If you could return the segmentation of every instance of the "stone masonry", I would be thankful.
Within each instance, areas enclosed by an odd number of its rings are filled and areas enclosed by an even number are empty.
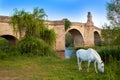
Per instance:
[[[53,29],[55,30],[56,34],[56,42],[54,47],[56,51],[64,51],[65,49],[65,35],[68,31],[69,32],[73,35],[74,40],[74,44],[76,47],[81,46],[92,46],[97,45],[97,42],[98,44],[101,40],[101,29],[95,26],[94,25],[93,21],[92,20],[92,16],[90,12],[88,12],[87,18],[87,22],[85,23],[76,22],[72,22],[72,24],[70,28],[66,31],[65,32],[65,28],[64,21],[60,20],[62,21],[49,21],[47,22],[49,30],[50,29],[54,28]],[[17,32],[17,35],[14,31],[13,27],[8,23],[10,19],[10,17],[6,16],[0,16],[0,37],[2,37],[8,40],[10,44],[8,45],[15,45],[16,41],[19,40],[20,40],[19,34]]]

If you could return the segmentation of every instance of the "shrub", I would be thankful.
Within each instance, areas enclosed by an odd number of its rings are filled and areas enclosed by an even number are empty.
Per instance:
[[[0,50],[0,58],[1,60],[5,59],[8,55],[3,51]]]
[[[47,56],[55,56],[55,51],[47,44],[41,39],[31,36],[27,37],[26,36],[23,40],[19,41],[17,47],[18,45],[18,48],[22,54],[36,55],[42,56],[46,55]]]
[[[97,49],[98,52],[102,58],[104,62],[109,62],[111,59],[112,56],[113,60],[116,60],[114,59],[119,60],[120,60],[120,46],[106,46],[104,47],[99,48],[101,49]]]

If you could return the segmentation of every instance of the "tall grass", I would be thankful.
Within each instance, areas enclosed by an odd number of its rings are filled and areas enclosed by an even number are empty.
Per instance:
[[[96,48],[96,49],[102,58],[104,62],[110,62],[111,59],[116,60],[120,60],[120,46],[105,46],[107,47]]]

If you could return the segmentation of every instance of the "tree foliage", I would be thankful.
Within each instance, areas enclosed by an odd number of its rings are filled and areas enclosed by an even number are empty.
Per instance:
[[[110,27],[115,28],[120,28],[120,1],[118,0],[111,0],[111,1],[107,3],[107,16],[108,20],[110,20],[112,26]]]
[[[66,32],[65,39],[65,46],[68,47],[74,47],[74,40],[72,35],[70,35],[72,34],[68,32],[67,34]]]
[[[113,45],[114,39],[113,41],[114,37],[113,35],[116,35],[113,33],[113,29],[109,28],[111,27],[109,26],[106,24],[105,24],[102,30],[102,34],[103,42],[102,41],[103,45]]]
[[[56,35],[54,30],[53,29],[49,30],[48,27],[47,23],[46,25],[45,22],[45,17],[47,17],[47,16],[44,11],[43,9],[35,8],[32,13],[28,12],[27,12],[24,10],[18,11],[17,9],[13,10],[15,11],[13,15],[11,17],[10,24],[12,24],[14,28],[14,29],[17,33],[18,31],[20,35],[20,39],[22,36],[22,40],[18,42],[18,47],[19,47],[21,52],[24,53],[29,53],[33,52],[46,54],[47,48],[49,52],[51,52],[49,51],[53,48],[51,48],[54,44],[56,39]],[[25,31],[25,35],[23,38],[23,34]]]
[[[110,22],[110,24],[108,25],[105,24],[102,31],[103,41],[105,42],[102,42],[106,45],[120,45],[120,40],[119,42],[120,38],[120,1],[118,0],[111,0],[111,2],[108,2],[107,5],[107,17]]]
[[[40,27],[41,29],[40,28],[40,33],[39,37],[45,41],[45,42],[51,46],[53,46],[54,42],[55,44],[56,38],[56,34],[54,30],[55,29],[50,29],[50,30],[46,27]]]
[[[69,27],[70,29],[71,23],[67,18],[66,18],[63,19],[65,23],[65,32]]]
[[[44,23],[44,17],[47,16],[44,11],[45,10],[41,9],[35,8],[32,13],[28,12],[27,12],[24,10],[19,11],[16,9],[14,9],[14,13],[11,17],[11,21],[10,22],[13,26],[15,31],[16,31],[20,33],[20,38],[22,36],[22,32],[25,31],[26,34],[24,35],[29,36],[30,35],[34,36],[38,36],[39,34],[40,27],[43,26],[41,27],[45,26]]]

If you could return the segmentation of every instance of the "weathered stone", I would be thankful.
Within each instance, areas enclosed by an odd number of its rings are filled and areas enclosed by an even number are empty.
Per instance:
[[[55,30],[56,34],[56,42],[54,46],[54,49],[57,51],[64,51],[65,49],[65,34],[68,32],[70,32],[72,35],[74,39],[74,44],[76,47],[81,46],[92,46],[97,45],[97,43],[101,41],[101,29],[95,26],[94,25],[93,20],[92,22],[92,17],[91,13],[88,13],[88,19],[86,23],[72,22],[72,24],[70,28],[66,31],[65,32],[65,28],[64,21],[46,21],[45,24],[47,24],[49,29],[53,29],[52,28]],[[11,43],[12,43],[16,44],[13,41],[19,40],[20,38],[19,34],[14,32],[14,30],[11,24],[10,26],[9,23],[8,23],[10,19],[10,17],[6,16],[0,16],[0,36],[6,38],[9,42],[12,41]],[[11,36],[13,37],[8,37],[8,38],[5,36]],[[23,34],[24,35],[25,35],[24,31]],[[8,39],[11,38],[13,39]]]

